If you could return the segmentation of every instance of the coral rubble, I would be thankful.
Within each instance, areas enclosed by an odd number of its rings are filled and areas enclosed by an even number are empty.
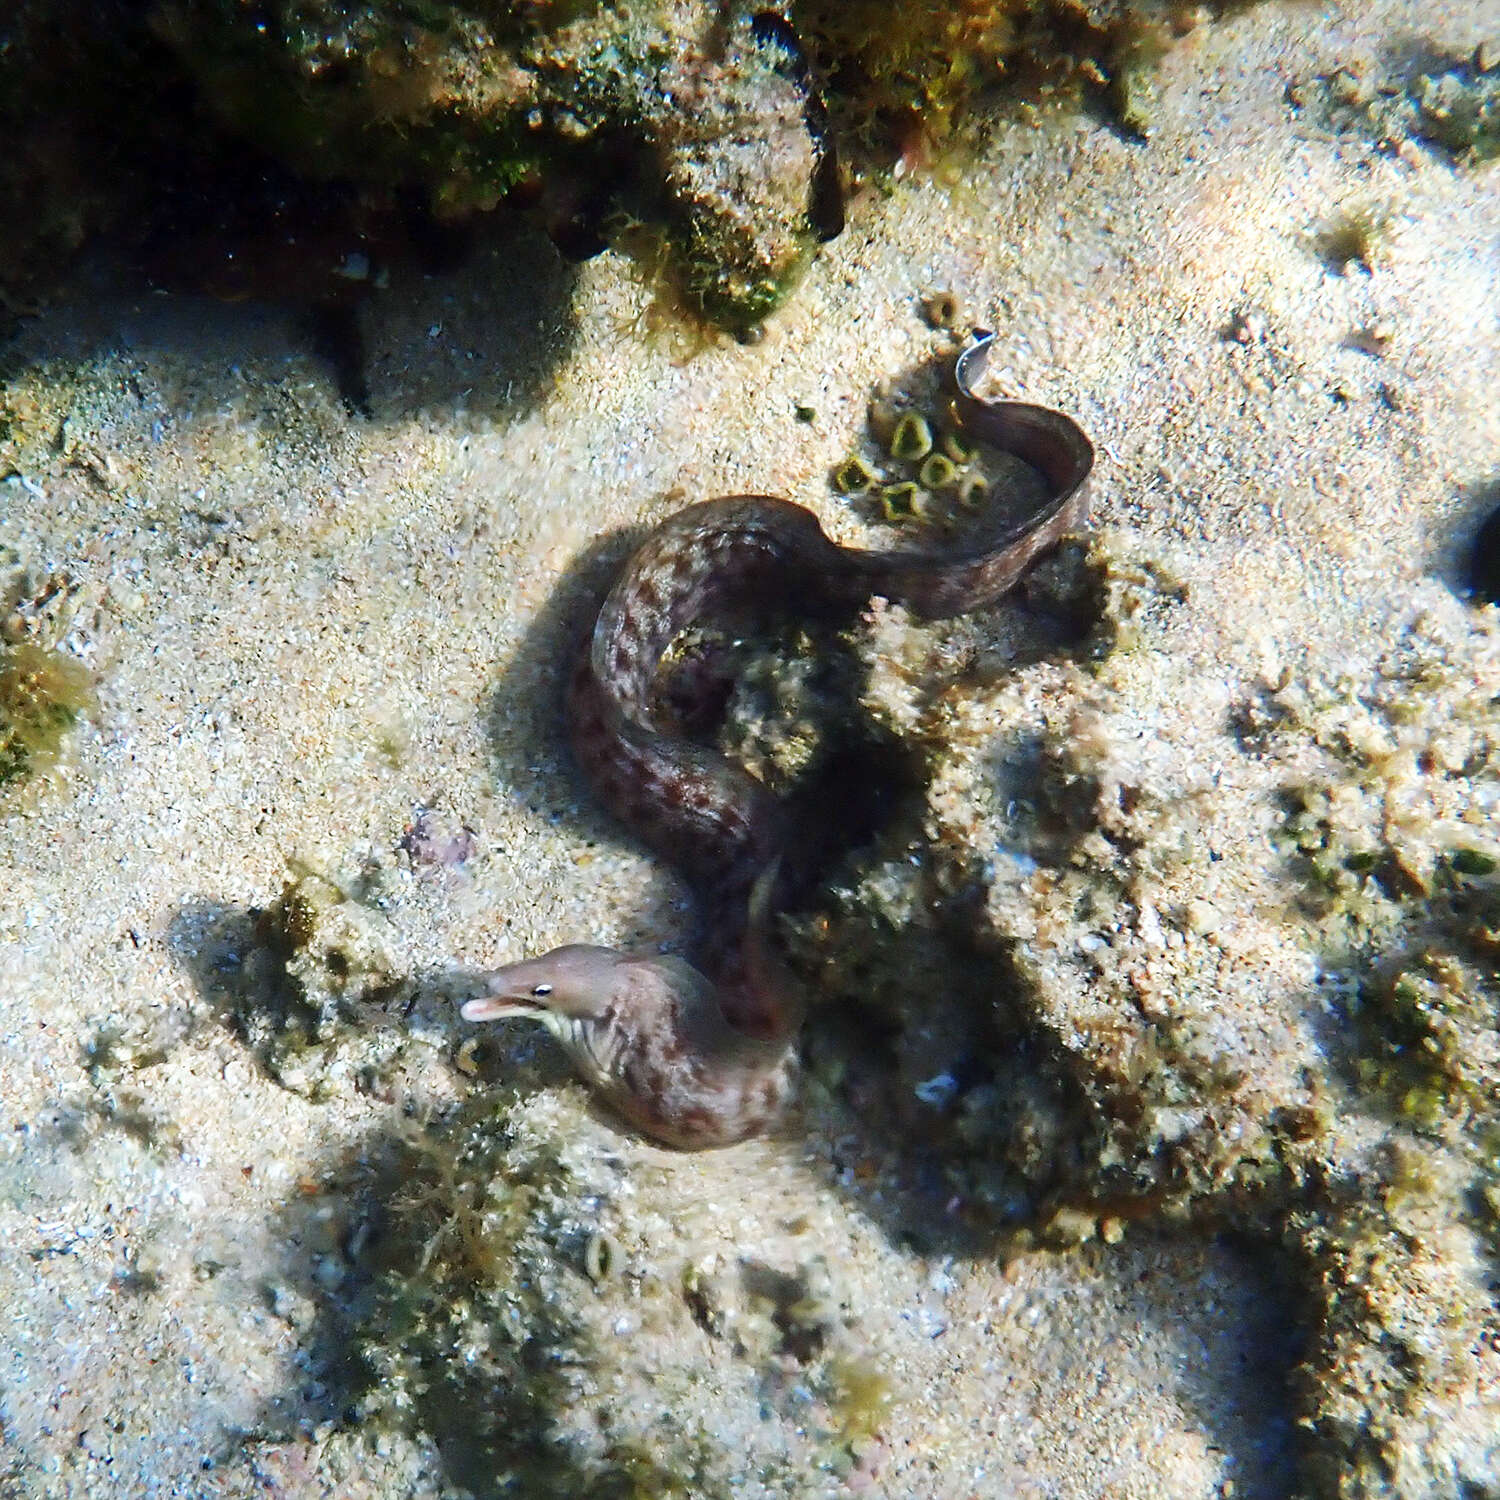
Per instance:
[[[1471,62],[1457,62],[1445,69],[1419,72],[1404,82],[1389,82],[1352,70],[1340,70],[1327,79],[1327,95],[1336,121],[1364,127],[1393,148],[1413,139],[1436,148],[1461,164],[1476,165],[1500,156],[1500,68],[1491,48],[1482,48]]]
[[[793,924],[794,950],[827,1006],[815,1014],[809,1046],[814,1090],[880,1092],[882,1115],[939,1160],[954,1206],[1018,1246],[1118,1237],[1131,1221],[1226,1224],[1283,1248],[1302,1291],[1311,1338],[1295,1379],[1312,1493],[1454,1497],[1497,1480],[1499,1414],[1482,1350],[1500,1327],[1487,1270],[1498,1240],[1500,1083],[1496,813],[1500,690],[1493,611],[1474,616],[1449,597],[1411,621],[1369,682],[1273,687],[1237,706],[1224,687],[1186,686],[1157,645],[1185,591],[1162,561],[1108,536],[1038,580],[1098,612],[1070,659],[1024,662],[979,685],[899,610],[876,608],[867,621],[865,709],[922,766],[920,789],[877,842],[831,880],[819,909]],[[1153,730],[1162,693],[1199,704],[1169,744]],[[864,1012],[870,1024],[841,1031],[830,1017]]]

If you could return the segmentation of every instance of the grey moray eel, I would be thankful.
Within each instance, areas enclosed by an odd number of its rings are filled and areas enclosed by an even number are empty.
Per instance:
[[[1036,558],[1085,522],[1094,447],[1072,418],[1043,406],[974,394],[994,341],[981,330],[955,360],[952,418],[966,438],[1016,456],[1042,475],[1047,498],[1024,517],[967,546],[945,551],[871,551],[837,545],[809,511],[784,499],[754,495],[727,496],[690,505],[662,522],[629,558],[608,594],[571,680],[568,711],[573,752],[603,804],[709,897],[720,932],[707,973],[675,957],[633,956],[599,946],[571,944],[487,974],[482,994],[462,1005],[462,1017],[476,1023],[523,1015],[546,1024],[596,1093],[646,1136],[683,1150],[721,1146],[764,1132],[779,1119],[795,1087],[796,1047],[803,1000],[776,953],[771,924],[792,829],[787,806],[754,777],[713,749],[683,737],[653,710],[651,693],[663,656],[685,628],[775,607],[820,614],[853,613],[875,595],[901,603],[922,618],[952,617],[990,604],[1017,583]]]

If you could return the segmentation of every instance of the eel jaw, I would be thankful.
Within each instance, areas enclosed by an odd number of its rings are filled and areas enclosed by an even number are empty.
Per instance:
[[[459,1010],[463,1019],[472,1022],[488,1022],[517,1016],[540,1021],[570,1055],[585,1080],[595,1087],[607,1090],[615,1088],[614,1067],[615,1055],[606,1042],[587,1021],[552,1010],[540,1001],[529,996],[502,993],[480,996],[463,1003]]]
[[[532,998],[500,993],[477,997],[464,1002],[460,1008],[460,1015],[464,1020],[472,1022],[487,1022],[512,1017],[525,1017],[535,1019],[545,1019],[550,1013],[545,1005]]]

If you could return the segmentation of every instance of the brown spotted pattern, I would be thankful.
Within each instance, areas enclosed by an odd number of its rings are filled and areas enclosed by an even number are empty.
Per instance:
[[[722,927],[709,980],[680,962],[626,960],[608,983],[629,989],[630,1001],[611,1008],[607,1036],[598,1037],[593,1056],[611,1059],[607,1070],[579,1063],[591,1081],[639,1130],[683,1148],[724,1144],[764,1130],[778,1117],[788,1097],[801,1009],[773,953],[768,923],[776,861],[785,844],[785,810],[760,782],[713,750],[681,736],[652,716],[651,693],[663,657],[679,633],[696,624],[739,620],[774,607],[824,616],[855,610],[877,594],[930,618],[963,613],[991,602],[1013,585],[1037,556],[1084,520],[1094,450],[1072,419],[1046,408],[974,395],[991,343],[986,335],[970,345],[956,363],[953,417],[972,439],[1014,454],[1042,473],[1050,495],[1032,514],[965,549],[942,552],[875,552],[843,547],[829,539],[812,513],[783,499],[750,494],[695,503],[664,521],[629,559],[608,595],[570,685],[569,717],[573,750],[601,800],[649,846],[692,878]]]
[[[700,882],[741,892],[782,845],[782,811],[763,786],[741,768],[652,721],[650,694],[663,656],[681,631],[698,623],[763,614],[773,605],[823,616],[855,609],[877,594],[930,618],[963,613],[990,603],[1015,584],[1038,554],[1083,522],[1094,450],[1083,432],[1066,415],[1027,403],[979,398],[972,390],[988,358],[990,339],[982,336],[965,349],[956,366],[955,420],[971,438],[1022,458],[1048,480],[1049,497],[1034,513],[963,550],[944,552],[872,552],[834,544],[811,513],[787,500],[764,496],[734,496],[692,504],[663,522],[629,559],[603,605],[572,682],[570,720],[574,753],[602,800],[651,847]]]

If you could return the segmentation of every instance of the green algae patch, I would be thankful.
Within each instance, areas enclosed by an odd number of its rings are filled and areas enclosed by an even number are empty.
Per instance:
[[[1354,1066],[1361,1087],[1386,1100],[1395,1117],[1417,1130],[1440,1133],[1446,1120],[1489,1119],[1500,1105],[1500,1048],[1495,1027],[1500,1020],[1500,987],[1494,983],[1494,969],[1465,962],[1452,952],[1427,951],[1401,963],[1391,972],[1377,974],[1362,988],[1356,1012],[1360,1042]]]
[[[58,650],[29,642],[0,649],[0,791],[50,770],[57,762],[69,732],[94,703],[93,679],[85,665]]]
[[[586,1113],[576,1088],[528,1098],[494,1083],[432,1117],[402,1119],[365,1142],[346,1166],[287,1205],[287,1240],[297,1260],[267,1298],[308,1344],[329,1350],[337,1413],[319,1432],[324,1474],[356,1462],[369,1442],[467,1494],[713,1500],[739,1495],[820,1493],[828,1476],[852,1473],[877,1442],[893,1391],[889,1379],[852,1330],[840,1271],[815,1253],[785,1268],[744,1258],[733,1242],[717,1253],[680,1227],[703,1210],[684,1195],[683,1178],[657,1168]],[[610,1244],[610,1274],[594,1267],[601,1240]],[[259,1440],[251,1439],[239,1457],[254,1462]]]

